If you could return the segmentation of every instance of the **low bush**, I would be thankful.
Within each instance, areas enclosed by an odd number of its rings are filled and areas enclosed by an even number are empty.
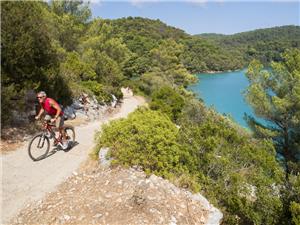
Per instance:
[[[97,140],[97,147],[94,153],[96,156],[101,147],[110,147],[111,155],[114,159],[114,163],[115,163],[127,166],[137,165],[142,167],[147,173],[154,173],[163,177],[170,178],[175,175],[180,175],[188,172],[188,168],[182,163],[186,161],[186,153],[182,151],[176,140],[178,132],[178,128],[173,124],[169,118],[160,112],[142,108],[141,108],[133,113],[131,113],[127,119],[122,119],[117,121],[113,121],[109,124],[104,126],[100,136],[100,133]]]
[[[165,86],[153,92],[152,96],[152,100],[150,104],[150,108],[153,110],[159,110],[168,115],[171,120],[175,122],[176,122],[180,115],[183,107],[184,105],[184,99],[175,90],[168,86]]]

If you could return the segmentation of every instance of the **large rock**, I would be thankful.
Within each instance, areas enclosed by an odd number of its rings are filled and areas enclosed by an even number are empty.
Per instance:
[[[132,168],[128,169],[124,169],[119,167],[113,169],[109,167],[94,166],[89,169],[73,173],[73,175],[54,192],[49,194],[44,200],[30,205],[19,214],[15,219],[11,221],[11,224],[59,224],[63,223],[72,224],[130,224],[134,225],[151,224],[163,225],[168,224],[218,225],[222,218],[222,213],[211,205],[204,197],[199,194],[194,195],[186,190],[178,188],[168,181],[154,175],[147,177],[145,173]]]

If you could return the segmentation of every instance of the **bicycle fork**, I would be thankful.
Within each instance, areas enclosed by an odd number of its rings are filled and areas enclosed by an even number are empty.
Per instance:
[[[45,141],[46,138],[44,133],[40,138],[38,144],[38,148],[43,148]]]

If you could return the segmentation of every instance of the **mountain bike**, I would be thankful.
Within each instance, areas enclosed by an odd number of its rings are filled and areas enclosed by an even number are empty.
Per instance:
[[[29,156],[33,161],[37,161],[45,158],[47,155],[49,151],[50,147],[50,139],[54,139],[53,145],[56,146],[61,146],[63,145],[62,140],[62,136],[61,134],[56,127],[55,124],[51,124],[49,120],[43,120],[42,124],[43,128],[42,132],[34,136],[30,142],[28,148],[28,152]],[[73,144],[75,141],[75,130],[73,126],[69,125],[64,125],[64,129],[68,143],[72,142]],[[68,148],[70,147],[69,145]]]

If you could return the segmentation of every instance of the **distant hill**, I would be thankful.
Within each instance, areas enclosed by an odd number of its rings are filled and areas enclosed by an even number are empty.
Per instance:
[[[216,38],[220,37],[221,38],[227,36],[225,34],[211,33],[205,33],[201,34],[193,35],[195,36],[209,38]]]
[[[186,36],[190,36],[182,30],[171,26],[169,26],[164,23],[158,19],[154,20],[146,18],[138,17],[126,17],[128,18],[124,18],[113,20],[111,21],[114,26],[115,30],[115,32],[126,34],[129,36],[135,35],[152,38],[156,39],[165,38],[169,38],[178,39],[188,37]]]
[[[121,37],[128,48],[142,58],[146,57],[152,49],[157,48],[164,40],[171,39],[182,45],[184,47],[183,52],[180,57],[181,61],[188,70],[193,73],[208,71],[220,71],[237,69],[243,67],[242,58],[238,53],[228,50],[224,50],[217,44],[205,38],[192,36],[184,32],[183,30],[169,26],[159,20],[152,20],[147,18],[137,17],[130,17],[113,20],[106,20],[106,22],[111,24],[113,28],[113,34],[118,37]]]
[[[280,61],[282,52],[289,48],[300,48],[300,26],[286,26],[262,29],[230,35],[219,34],[215,33],[208,33],[196,35],[189,35],[182,30],[168,25],[159,20],[155,20],[139,17],[128,17],[119,19],[105,21],[112,25],[114,35],[121,37],[131,51],[143,57],[149,53],[153,48],[157,48],[162,41],[168,39],[176,40],[176,42],[184,45],[184,52],[181,57],[181,61],[190,72],[194,73],[208,71],[224,71],[240,69],[248,65],[251,60],[255,58],[261,61],[266,65],[273,61]]]
[[[206,33],[195,35],[196,36],[213,39],[221,42],[226,41],[226,43],[233,42],[231,43],[237,42],[241,44],[252,43],[254,43],[260,40],[267,41],[281,40],[292,41],[296,41],[300,42],[300,26],[289,25],[287,26],[282,26],[270,28],[261,29],[233,34],[234,35],[228,35],[213,33]]]
[[[182,30],[167,25],[158,19],[154,20],[146,18],[138,17],[128,17],[124,18],[112,20],[108,20],[113,27],[113,32],[117,37],[121,37],[124,41],[129,49],[133,52],[143,55],[159,45],[161,41],[167,39],[171,39],[178,40],[186,38],[190,36]]]
[[[252,58],[257,58],[266,64],[273,60],[277,61],[281,60],[280,54],[286,49],[291,48],[300,48],[300,26],[295,26],[291,25],[289,26],[283,26],[263,29],[259,29],[252,31],[244,32],[231,35],[213,34],[200,34],[195,36],[203,38],[211,41],[223,48],[229,50],[237,50],[241,52],[244,56],[245,62],[249,62]]]

